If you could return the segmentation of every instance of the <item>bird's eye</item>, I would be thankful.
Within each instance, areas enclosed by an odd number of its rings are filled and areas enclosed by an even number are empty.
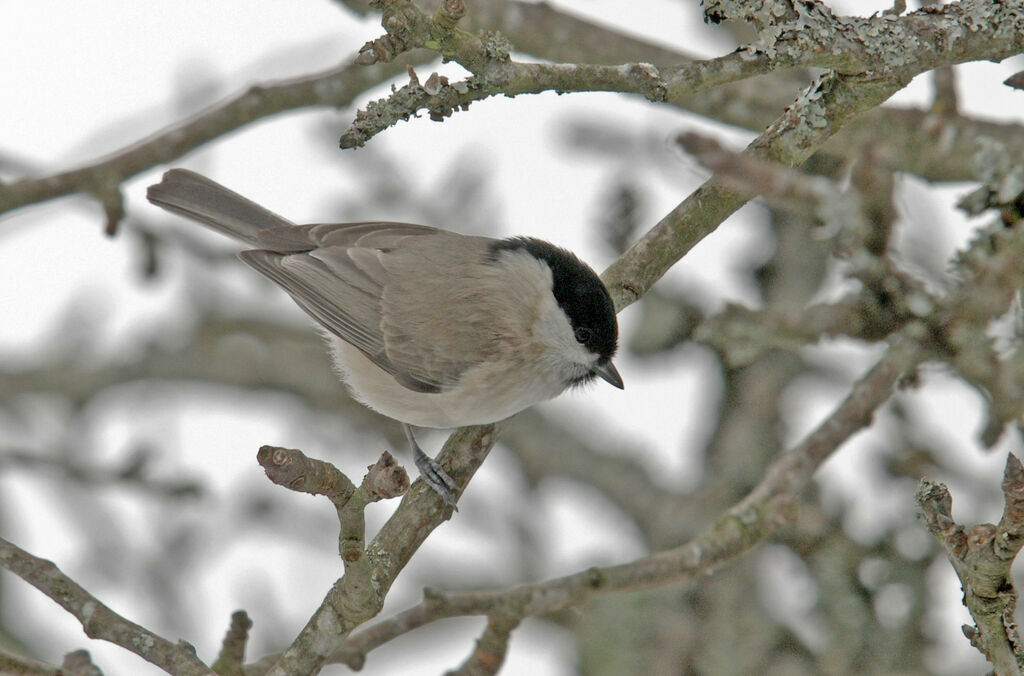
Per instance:
[[[576,339],[579,343],[585,344],[592,338],[593,334],[591,329],[587,327],[579,327],[574,330],[574,335]]]

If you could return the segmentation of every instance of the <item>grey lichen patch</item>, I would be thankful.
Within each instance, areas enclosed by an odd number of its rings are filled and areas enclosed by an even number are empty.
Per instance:
[[[989,137],[982,136],[977,139],[977,147],[973,157],[974,173],[983,185],[960,199],[957,206],[970,215],[978,215],[989,209],[998,209],[1002,211],[1003,221],[1010,222],[1018,220],[1024,211],[1024,161],[1012,155],[1003,143]]]
[[[493,31],[489,31],[482,34],[481,39],[487,59],[494,61],[508,61],[513,47],[506,37],[499,32]]]
[[[829,109],[827,104],[826,95],[831,88],[834,76],[833,74],[827,74],[820,77],[808,87],[799,93],[796,100],[788,110],[797,117],[797,122],[793,126],[795,131],[799,131],[801,127],[816,129],[825,129],[829,123]]]
[[[154,647],[156,642],[153,636],[146,632],[141,632],[132,637],[132,646],[134,647],[137,654],[144,655],[151,651]]]
[[[705,16],[710,21],[734,20],[750,22],[757,29],[757,40],[741,49],[753,58],[762,55],[777,62],[811,64],[850,74],[874,74],[910,78],[912,74],[900,75],[905,70],[920,72],[921,66],[932,67],[960,62],[976,51],[979,38],[1004,44],[1009,53],[1019,51],[1019,40],[1024,31],[1024,10],[1019,2],[998,4],[967,1],[949,4],[940,9],[926,8],[910,14],[886,12],[868,17],[835,16],[825,4],[782,0],[748,3],[722,0],[705,2]]]
[[[432,120],[439,121],[453,114],[456,109],[466,109],[470,102],[463,98],[474,85],[473,79],[453,84],[446,77],[433,73],[422,85],[413,77],[410,83],[400,88],[394,88],[390,97],[368,103],[364,109],[358,111],[352,123],[340,138],[339,145],[344,149],[362,146],[378,132],[401,121],[417,116],[419,110],[425,109]]]
[[[825,101],[825,94],[830,88],[831,78],[821,77],[811,87],[805,90],[797,100],[797,104],[801,110],[801,116],[804,122],[814,128],[825,128],[828,124],[828,112]]]
[[[730,20],[737,21],[746,21],[753,24],[760,30],[779,23],[783,20],[793,15],[794,10],[800,11],[800,7],[794,7],[794,3],[787,0],[763,0],[759,2],[750,2],[731,0],[705,0],[703,4],[706,21],[715,24]]]

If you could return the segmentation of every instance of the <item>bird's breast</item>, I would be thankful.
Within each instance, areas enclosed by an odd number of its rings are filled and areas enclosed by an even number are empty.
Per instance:
[[[358,349],[335,337],[329,337],[335,366],[357,400],[386,416],[418,427],[449,428],[498,422],[532,405],[552,398],[564,391],[566,385],[556,374],[546,371],[537,359],[504,359],[475,366],[466,371],[454,386],[439,393],[416,392],[401,385],[394,378],[371,361]]]

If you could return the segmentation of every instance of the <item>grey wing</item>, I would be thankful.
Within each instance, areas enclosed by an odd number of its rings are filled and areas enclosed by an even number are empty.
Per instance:
[[[511,333],[507,320],[516,319],[503,310],[508,289],[501,286],[503,279],[495,276],[497,269],[487,261],[492,239],[444,233],[438,237],[419,238],[380,256],[380,263],[388,272],[388,282],[382,297],[382,333],[388,358],[400,370],[419,380],[438,384],[443,389],[456,383],[467,370],[492,359],[507,346],[503,343]]]
[[[265,250],[242,251],[238,256],[246,263],[282,287],[300,307],[332,333],[356,347],[382,368],[390,372],[391,366],[386,357],[383,340],[379,328],[380,306],[379,297],[375,294],[344,283],[336,274],[315,257],[307,253],[293,254],[281,254]]]
[[[260,244],[268,249],[241,252],[241,259],[282,287],[300,307],[335,335],[355,347],[404,386],[417,392],[439,392],[455,382],[468,365],[462,353],[454,359],[437,358],[436,348],[402,332],[386,331],[384,299],[396,280],[384,261],[406,251],[409,265],[417,266],[417,242],[462,237],[424,226],[393,223],[358,223],[354,224],[324,224],[266,229],[259,233]]]

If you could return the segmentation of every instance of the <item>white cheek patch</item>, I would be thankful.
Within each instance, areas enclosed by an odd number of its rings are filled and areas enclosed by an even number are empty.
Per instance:
[[[541,306],[534,334],[537,340],[548,347],[546,357],[551,367],[563,371],[570,377],[576,377],[590,370],[599,357],[576,340],[571,324],[565,314],[558,305],[553,296],[548,294]]]
[[[569,380],[588,371],[599,358],[577,341],[568,318],[557,302],[551,291],[552,273],[547,264],[524,251],[503,252],[503,262],[511,277],[520,284],[521,288],[509,289],[509,293],[518,293],[521,298],[538,297],[540,301],[535,313],[532,337],[539,343],[547,347],[545,356],[549,370],[572,376]]]

